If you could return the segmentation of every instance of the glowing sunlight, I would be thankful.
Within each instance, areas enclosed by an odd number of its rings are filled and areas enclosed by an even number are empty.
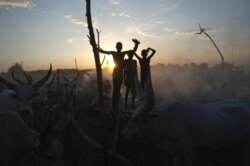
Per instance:
[[[107,67],[111,70],[113,70],[115,66],[115,64],[113,60],[112,56],[107,56],[106,59],[105,63],[105,67]]]

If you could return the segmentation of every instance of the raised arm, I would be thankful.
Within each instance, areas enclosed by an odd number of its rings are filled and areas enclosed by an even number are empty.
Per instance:
[[[150,55],[149,54],[148,58],[152,58],[156,51],[156,50],[153,49],[149,47],[147,50],[148,53],[150,50],[152,51]]]
[[[135,52],[136,52],[137,49],[139,44],[141,43],[136,39],[132,39],[132,40],[135,44],[134,49],[132,50],[123,51],[124,54],[127,54],[132,51]]]
[[[139,55],[135,52],[133,52],[135,56],[138,60],[141,60],[142,58],[138,56]]]
[[[112,51],[106,51],[104,50],[98,45],[94,42],[92,42],[94,41],[89,38],[89,41],[91,45],[95,47],[98,51],[99,52],[105,54],[113,54],[116,52]]]
[[[138,48],[138,46],[140,43],[141,42],[136,39],[132,39],[132,40],[135,44],[133,51],[136,52]]]
[[[100,53],[107,54],[114,54],[116,52],[112,51],[106,51],[101,48],[98,46],[96,47]]]

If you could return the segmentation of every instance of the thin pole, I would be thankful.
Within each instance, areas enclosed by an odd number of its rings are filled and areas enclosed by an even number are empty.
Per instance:
[[[234,65],[234,45],[232,43],[232,65]]]

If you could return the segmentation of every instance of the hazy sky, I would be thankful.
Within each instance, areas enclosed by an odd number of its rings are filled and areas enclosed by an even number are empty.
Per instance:
[[[198,30],[198,22],[204,27],[208,28],[207,33],[211,35],[217,44],[225,58],[226,61],[231,63],[232,49],[233,44],[235,64],[250,64],[250,0],[92,0],[92,15],[95,27],[101,30],[101,46],[106,50],[115,50],[115,43],[120,40],[124,45],[124,50],[133,48],[132,38],[136,38],[142,42],[137,52],[139,55],[141,50],[150,47],[155,48],[157,52],[151,63],[179,63],[202,62],[215,63],[220,62],[220,57],[211,43],[204,35],[194,35]],[[85,0],[0,0],[0,71],[6,71],[9,66],[16,62],[24,62],[24,68],[27,70],[48,68],[50,61],[53,65],[54,69],[59,68],[74,68],[74,60],[77,59],[79,68],[94,68],[94,60],[92,50],[87,39],[88,32],[85,19],[86,8],[86,4]]]

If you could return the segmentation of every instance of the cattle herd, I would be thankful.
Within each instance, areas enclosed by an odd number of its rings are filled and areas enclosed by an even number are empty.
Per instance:
[[[65,136],[64,131],[68,129],[75,119],[80,114],[83,107],[79,108],[79,100],[82,105],[91,105],[91,101],[96,95],[96,81],[90,80],[82,85],[80,79],[85,79],[82,77],[92,77],[89,71],[84,75],[75,69],[73,78],[69,78],[62,70],[52,71],[52,64],[49,69],[40,79],[35,80],[31,74],[24,72],[23,76],[27,81],[22,80],[15,75],[15,68],[11,72],[12,80],[0,75],[0,82],[3,88],[0,92],[0,166],[35,166],[90,165],[96,165],[91,163],[77,162],[69,164],[65,158],[65,140],[68,141],[70,136]],[[209,147],[217,148],[231,147],[236,148],[240,154],[241,164],[245,166],[250,166],[250,103],[248,100],[232,99],[217,99],[212,102],[184,103],[177,100],[163,105],[162,101],[167,99],[162,97],[160,104],[157,97],[158,89],[154,92],[156,82],[154,80],[159,74],[154,75],[151,79],[151,72],[148,72],[148,76],[145,93],[141,101],[137,101],[137,106],[135,110],[131,110],[129,114],[120,114],[122,124],[120,128],[119,137],[123,141],[140,138],[147,138],[151,140],[156,149],[169,153],[170,161],[167,165],[180,166],[192,166],[197,165],[196,159],[197,153],[197,149]],[[175,87],[175,82],[169,77],[163,84],[170,89]],[[117,163],[117,165],[141,165],[133,162]],[[241,88],[241,93],[247,93],[248,89]],[[87,106],[83,109],[93,109],[89,106]],[[90,155],[83,153],[81,157]],[[77,142],[71,141],[71,144],[77,144]],[[124,113],[123,108],[121,105],[121,112]],[[213,89],[213,84],[209,85]],[[112,103],[108,99],[107,103]],[[151,69],[152,72],[157,69]],[[87,128],[87,125],[81,128]],[[110,126],[114,127],[115,123]]]

